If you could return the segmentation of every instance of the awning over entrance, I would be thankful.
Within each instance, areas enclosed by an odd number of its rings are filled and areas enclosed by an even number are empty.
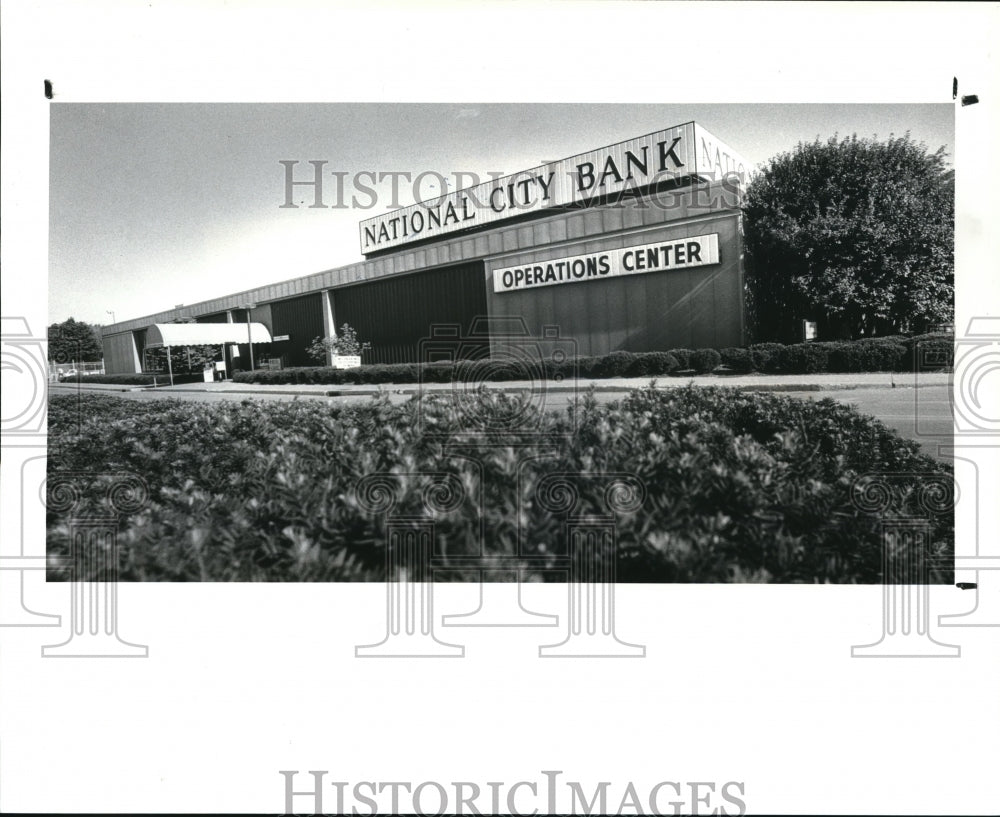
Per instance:
[[[149,326],[146,338],[146,348],[164,346],[175,347],[247,343],[248,337],[248,323],[171,323],[169,324],[154,324]],[[266,326],[260,323],[249,323],[249,336],[252,343],[270,343],[272,339]]]

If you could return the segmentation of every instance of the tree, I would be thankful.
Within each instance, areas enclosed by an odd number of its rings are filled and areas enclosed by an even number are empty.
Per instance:
[[[103,359],[103,350],[100,327],[76,321],[71,316],[67,321],[50,325],[47,330],[48,344],[48,361],[56,363],[74,363],[99,361]]]
[[[882,142],[852,136],[841,141],[835,136],[824,143],[799,144],[795,150],[774,157],[748,187],[744,203],[748,309],[757,340],[796,340],[802,319],[818,320],[821,337],[854,337],[926,331],[930,325],[954,320],[954,173],[945,168],[943,147],[929,154],[925,145],[912,142],[908,134]]]
[[[318,362],[325,363],[328,351],[334,355],[340,355],[349,356],[360,355],[371,348],[370,343],[358,341],[356,331],[347,323],[343,324],[337,337],[315,338],[307,350],[307,355]]]

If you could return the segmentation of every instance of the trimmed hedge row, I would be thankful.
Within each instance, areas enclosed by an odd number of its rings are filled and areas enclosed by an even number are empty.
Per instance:
[[[630,475],[645,491],[616,512],[619,582],[880,582],[882,567],[882,513],[864,511],[851,499],[856,478],[873,472],[893,474],[893,514],[926,516],[919,488],[929,480],[951,479],[950,467],[921,454],[918,447],[847,405],[720,388],[684,387],[666,391],[638,389],[622,401],[601,405],[591,395],[560,411],[546,411],[519,396],[480,389],[461,396],[433,395],[394,404],[386,397],[345,405],[248,401],[211,404],[170,400],[132,401],[96,393],[49,398],[49,485],[61,471],[80,482],[73,507],[49,506],[47,521],[50,580],[68,579],[62,559],[72,546],[71,518],[106,512],[115,474],[139,474],[147,490],[119,523],[119,575],[122,580],[293,581],[384,580],[387,503],[378,512],[364,502],[395,495],[394,516],[433,519],[434,554],[460,562],[446,578],[479,581],[479,571],[461,572],[473,555],[520,565],[524,579],[553,581],[569,545],[567,520],[572,516],[609,513],[609,475]],[[953,516],[942,512],[929,521],[930,553],[939,569],[932,581],[952,582]],[[390,489],[365,494],[362,479],[392,473]],[[486,579],[506,580],[510,573],[486,571]],[[443,477],[453,488],[434,491]],[[555,479],[565,488],[542,490]]]
[[[66,384],[80,383],[151,386],[155,384],[161,386],[170,384],[169,374],[164,373],[132,373],[128,374],[112,374],[84,375],[59,381]],[[174,374],[174,384],[203,382],[203,376],[199,374]]]
[[[786,345],[771,343],[753,345],[746,350],[722,350],[723,361],[736,371],[756,371],[779,374],[879,372],[930,371],[949,368],[953,365],[954,335],[935,333],[905,338],[900,336],[840,342],[815,342]]]
[[[471,382],[581,378],[637,377],[721,373],[809,374],[825,372],[836,373],[939,370],[952,366],[954,337],[945,333],[908,337],[875,338],[846,342],[813,342],[790,345],[763,343],[744,348],[712,349],[676,349],[665,352],[636,353],[620,351],[597,357],[579,357],[559,362],[546,359],[534,369],[505,361],[463,361],[453,364],[377,364],[344,370],[327,367],[304,367],[273,371],[237,372],[233,377],[236,382],[270,384],[318,384],[445,383],[457,380]]]

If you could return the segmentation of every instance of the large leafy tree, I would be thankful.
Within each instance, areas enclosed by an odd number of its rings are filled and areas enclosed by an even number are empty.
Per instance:
[[[50,325],[47,332],[49,361],[59,363],[93,362],[102,360],[103,352],[100,327],[83,322],[79,322],[70,317],[67,321]]]
[[[744,205],[748,300],[756,340],[797,340],[801,319],[818,320],[821,338],[854,337],[925,331],[931,325],[954,320],[954,174],[945,166],[943,147],[932,153],[906,135],[881,141],[856,137],[803,144],[772,159],[748,187]]]

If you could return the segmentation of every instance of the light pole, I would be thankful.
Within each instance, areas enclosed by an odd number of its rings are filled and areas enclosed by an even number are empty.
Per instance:
[[[247,303],[245,307],[247,314],[248,344],[250,359],[250,370],[254,371],[254,362],[251,333],[251,317],[250,310],[256,307],[256,303]]]
[[[112,320],[112,324],[116,323],[115,315],[114,311],[110,310],[106,310],[106,313],[110,315]]]

